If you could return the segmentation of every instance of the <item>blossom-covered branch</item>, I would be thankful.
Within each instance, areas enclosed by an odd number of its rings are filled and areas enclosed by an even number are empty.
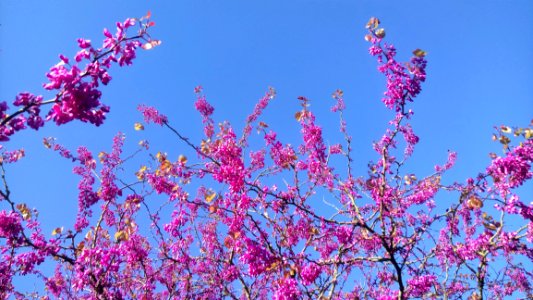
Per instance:
[[[411,104],[419,95],[426,76],[426,52],[417,48],[408,62],[397,61],[395,47],[385,41],[385,32],[378,19],[372,18],[367,25],[370,55],[377,59],[378,71],[385,76],[386,87],[382,101],[392,113],[388,129],[373,145],[375,156],[364,175],[355,173],[353,166],[367,158],[355,157],[345,109],[351,96],[334,90],[332,111],[339,114],[342,139],[330,145],[307,97],[298,97],[301,108],[294,114],[300,140],[290,143],[282,140],[276,131],[291,129],[264,122],[263,115],[276,93],[271,87],[261,96],[240,130],[226,121],[216,122],[215,111],[201,87],[195,88],[195,107],[201,118],[203,133],[191,138],[185,136],[172,123],[172,118],[149,106],[138,105],[144,121],[135,124],[135,130],[144,130],[146,124],[153,123],[162,127],[193,154],[189,158],[170,149],[152,150],[146,140],[130,155],[125,154],[127,139],[120,133],[114,138],[111,150],[95,154],[83,146],[72,152],[52,139],[46,139],[44,144],[75,163],[74,172],[80,176],[77,219],[70,228],[57,228],[49,240],[40,229],[35,210],[14,201],[4,176],[0,216],[0,283],[5,287],[1,295],[22,295],[12,284],[14,277],[34,274],[46,284],[45,294],[58,298],[107,299],[378,299],[497,299],[533,296],[531,264],[533,260],[533,206],[521,198],[520,188],[531,182],[533,157],[533,123],[526,127],[498,126],[493,137],[505,147],[502,155],[491,154],[491,164],[479,174],[460,182],[448,182],[446,172],[452,168],[458,155],[453,151],[427,175],[405,171],[420,140],[411,121],[414,116]],[[160,43],[149,38],[145,30],[154,24],[145,19],[122,22],[114,36],[107,33],[103,49],[93,49],[90,42],[81,39],[76,62],[89,61],[83,71],[65,59],[49,73],[50,82],[44,87],[59,91],[51,103],[29,94],[21,94],[17,99],[22,112],[1,124],[6,128],[22,128],[26,121],[19,118],[46,103],[54,105],[46,118],[60,124],[76,119],[99,125],[108,109],[100,101],[98,85],[108,83],[107,71],[113,61],[125,66],[130,63],[138,46],[148,49]],[[123,31],[140,21],[140,34],[128,39]],[[47,258],[55,258],[54,274],[42,270],[41,265]],[[145,159],[133,172],[126,163],[134,158]],[[21,153],[12,153],[9,157],[17,158]]]

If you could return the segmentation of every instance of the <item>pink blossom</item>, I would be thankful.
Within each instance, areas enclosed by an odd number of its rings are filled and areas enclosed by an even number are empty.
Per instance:
[[[274,261],[274,257],[265,249],[261,245],[256,242],[247,239],[246,244],[246,248],[245,252],[241,255],[241,261],[249,266],[249,275],[256,276],[266,271],[271,265]]]
[[[455,152],[449,151],[448,155],[448,159],[446,163],[442,166],[436,165],[435,167],[435,171],[438,172],[442,172],[447,170],[451,168],[455,164],[457,157],[457,153]]]
[[[298,287],[298,285],[295,279],[291,278],[283,278],[279,283],[277,288],[274,293],[273,299],[278,300],[292,300],[299,299],[301,294],[301,292]]]
[[[302,277],[302,281],[304,285],[309,285],[313,283],[320,274],[321,273],[321,269],[318,265],[313,263],[310,263],[305,266],[301,269],[300,276]]]
[[[437,277],[434,275],[424,275],[420,276],[415,276],[406,281],[409,287],[410,291],[410,296],[417,297],[421,297],[432,289],[437,283]]]
[[[17,238],[22,231],[22,228],[20,216],[14,212],[8,212],[3,209],[0,213],[0,237],[5,238],[12,239]]]
[[[205,121],[206,120],[214,113],[214,108],[207,102],[205,96],[198,96],[197,100],[195,103],[196,110],[201,114]]]
[[[531,164],[533,160],[533,140],[530,139],[513,149],[504,157],[499,157],[493,160],[491,166],[487,167],[487,172],[493,177],[496,186],[501,190],[506,190],[520,186],[525,181],[533,177],[533,173],[531,170]]]
[[[147,106],[143,105],[140,105],[136,108],[143,114],[145,122],[150,123],[154,123],[160,125],[162,125],[168,121],[167,117],[166,116],[159,113],[159,111],[152,107]]]
[[[331,145],[329,151],[332,154],[341,154],[342,152],[342,145],[338,144],[333,144],[335,145]]]

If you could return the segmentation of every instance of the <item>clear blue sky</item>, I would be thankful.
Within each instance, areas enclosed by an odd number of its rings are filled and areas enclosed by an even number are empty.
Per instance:
[[[368,54],[364,25],[371,16],[379,17],[387,32],[387,40],[395,44],[402,60],[407,59],[415,48],[422,48],[428,52],[428,79],[413,108],[415,114],[413,125],[421,140],[412,160],[412,168],[422,175],[430,173],[434,165],[445,161],[448,149],[459,152],[458,162],[447,181],[474,176],[489,164],[488,152],[500,152],[500,146],[491,141],[492,126],[497,125],[527,125],[533,116],[533,2],[528,0],[516,1],[343,1],[339,0],[249,1],[28,1],[0,0],[0,101],[12,101],[18,92],[26,91],[51,97],[41,89],[49,67],[56,64],[60,53],[72,57],[77,50],[76,38],[85,37],[99,45],[104,27],[113,28],[115,23],[129,17],[140,17],[150,10],[156,25],[151,33],[164,43],[152,51],[142,51],[132,67],[111,70],[112,82],[104,91],[104,102],[112,107],[107,122],[100,128],[78,123],[57,127],[50,125],[38,132],[19,133],[7,146],[11,149],[24,146],[28,157],[8,169],[8,179],[15,197],[39,209],[48,229],[68,224],[75,218],[77,177],[70,172],[73,165],[42,147],[42,138],[52,136],[73,149],[82,143],[95,152],[109,149],[112,137],[119,131],[124,132],[132,148],[140,138],[151,138],[154,151],[161,150],[176,155],[185,151],[168,132],[151,127],[141,133],[133,131],[133,123],[142,119],[135,109],[140,102],[153,105],[169,116],[172,125],[198,143],[202,122],[193,109],[195,85],[202,84],[209,101],[216,107],[215,118],[219,121],[227,119],[239,129],[257,101],[271,85],[279,94],[267,111],[265,119],[283,140],[296,142],[298,129],[292,115],[299,109],[296,97],[302,95],[309,98],[320,122],[326,127],[326,140],[331,143],[339,142],[338,119],[328,111],[332,104],[331,93],[339,88],[345,91],[349,129],[354,137],[358,175],[364,175],[365,164],[375,157],[370,144],[381,136],[391,115],[380,101],[385,85],[384,79],[376,70],[376,62]]]

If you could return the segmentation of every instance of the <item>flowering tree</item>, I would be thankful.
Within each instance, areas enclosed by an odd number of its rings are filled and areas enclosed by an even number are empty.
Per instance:
[[[368,174],[353,174],[352,142],[343,113],[345,107],[342,90],[334,91],[332,112],[339,114],[343,142],[327,146],[306,97],[299,97],[302,109],[294,114],[303,139],[299,145],[284,144],[260,117],[276,92],[271,88],[258,102],[239,135],[227,121],[215,126],[214,109],[208,102],[200,86],[196,88],[196,109],[202,116],[204,129],[202,143],[195,144],[173,127],[169,119],[152,107],[138,106],[145,123],[135,123],[136,130],[143,130],[145,124],[152,123],[167,129],[196,155],[191,159],[150,150],[147,141],[141,142],[139,150],[132,155],[123,155],[124,136],[119,133],[114,139],[111,151],[94,154],[83,146],[72,152],[50,138],[43,143],[74,163],[74,173],[80,176],[77,218],[70,228],[59,227],[50,234],[42,231],[36,210],[16,200],[16,193],[10,191],[3,165],[15,162],[24,155],[23,150],[9,151],[2,147],[2,187],[0,197],[0,296],[28,297],[16,289],[13,278],[32,274],[44,282],[44,297],[95,299],[220,299],[412,299],[480,299],[513,297],[533,297],[531,264],[533,259],[533,206],[520,198],[519,187],[532,178],[533,143],[531,126],[523,128],[497,127],[493,137],[505,147],[502,157],[492,154],[492,162],[484,171],[464,181],[445,185],[440,180],[454,164],[456,153],[449,153],[447,162],[436,166],[434,174],[418,175],[403,171],[419,140],[409,122],[413,116],[410,104],[420,92],[426,77],[426,53],[418,48],[408,63],[397,62],[395,46],[384,42],[385,32],[374,17],[367,24],[370,54],[377,59],[378,69],[386,78],[386,89],[382,102],[394,113],[388,130],[373,146],[377,156],[368,165]],[[20,93],[12,104],[18,108],[9,114],[6,102],[0,103],[0,138],[5,144],[11,135],[28,127],[38,130],[48,121],[61,125],[74,120],[101,125],[110,109],[100,101],[99,85],[110,82],[108,71],[115,62],[121,67],[131,64],[138,48],[150,49],[161,43],[149,37],[148,30],[153,24],[149,14],[141,19],[130,19],[118,24],[114,35],[105,29],[103,48],[94,48],[91,41],[80,39],[78,52],[73,62],[61,55],[59,64],[51,68],[44,88],[58,92],[50,101],[28,93]],[[126,160],[148,153],[146,163],[132,172],[124,168]],[[56,265],[54,271],[41,267],[46,260]],[[438,192],[447,194],[442,204],[435,201]],[[140,29],[133,37],[126,34],[136,25]],[[41,116],[41,108],[52,105],[46,116]]]

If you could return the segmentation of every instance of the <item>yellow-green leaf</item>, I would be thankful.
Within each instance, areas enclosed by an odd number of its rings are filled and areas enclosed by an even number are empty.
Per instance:
[[[471,196],[467,201],[467,204],[470,209],[478,209],[482,207],[483,207],[483,201],[479,198],[475,196]]]
[[[21,213],[24,220],[28,220],[32,217],[32,213],[30,209],[28,208],[26,204],[22,203],[21,204],[17,204],[16,207],[20,212]]]
[[[53,235],[61,234],[63,230],[63,227],[57,227],[59,228],[55,228],[52,232],[52,236]]]
[[[422,57],[426,56],[427,52],[420,49],[417,49],[413,51],[413,54],[418,57]]]
[[[512,129],[510,127],[506,126],[501,126],[501,131],[504,133],[511,133],[512,131]]]
[[[139,123],[135,123],[134,125],[134,129],[137,131],[145,130],[144,129],[144,128],[143,124]]]
[[[205,197],[205,201],[208,203],[212,202],[214,198],[215,198],[217,194],[215,192],[211,192],[207,194],[206,192]]]
[[[128,240],[129,237],[127,232],[122,230],[117,232],[114,235],[115,241],[118,242],[125,240]]]
[[[295,113],[295,119],[298,121],[300,121],[302,117],[302,115],[303,115],[301,111],[299,111]]]
[[[531,129],[528,129],[524,130],[524,135],[526,139],[530,139],[533,135],[533,130]]]
[[[384,28],[380,28],[375,31],[375,35],[379,38],[384,38],[386,34]]]
[[[380,23],[379,19],[375,17],[371,17],[366,26],[367,29],[373,29],[377,28],[377,27]]]

